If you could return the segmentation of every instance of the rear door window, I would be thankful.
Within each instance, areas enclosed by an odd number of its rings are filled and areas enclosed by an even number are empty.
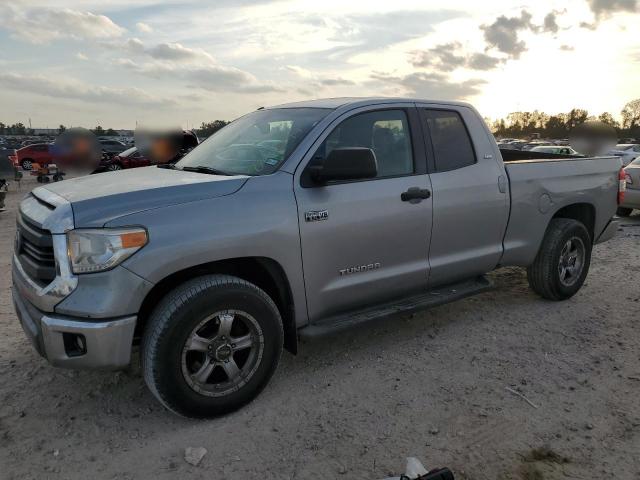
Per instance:
[[[476,158],[474,149],[468,132],[463,120],[458,112],[450,110],[438,110],[426,109],[425,115],[433,149],[435,158],[435,168],[436,172],[444,172],[466,167],[476,163]]]

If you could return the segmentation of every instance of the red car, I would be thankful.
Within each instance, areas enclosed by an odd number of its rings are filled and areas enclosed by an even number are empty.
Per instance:
[[[106,171],[115,171],[123,169],[140,167],[153,165],[150,159],[140,153],[136,147],[132,147],[112,157],[104,156],[100,162],[97,172]]]
[[[158,162],[141,151],[135,146],[113,156],[103,155],[98,167],[94,173],[110,171],[156,165]],[[195,133],[191,131],[182,131],[181,148],[178,155],[169,162],[174,162],[178,160],[196,146],[198,145],[199,141]]]
[[[24,170],[32,170],[32,163],[37,163],[43,166],[45,166],[51,163],[55,163],[55,158],[51,150],[52,145],[40,143],[26,146],[22,148],[15,150],[15,155],[11,156],[10,157],[14,164],[21,167]]]

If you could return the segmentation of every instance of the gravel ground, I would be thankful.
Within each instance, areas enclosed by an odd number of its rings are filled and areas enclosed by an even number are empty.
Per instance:
[[[0,479],[150,478],[265,479],[347,478],[374,480],[403,470],[405,456],[417,456],[428,466],[448,465],[459,479],[640,479],[640,332],[637,326],[640,308],[640,215],[626,220],[614,240],[596,247],[586,285],[574,298],[562,303],[545,302],[529,291],[523,270],[511,268],[492,273],[497,290],[452,304],[304,346],[297,357],[285,354],[275,378],[258,399],[240,411],[213,421],[183,420],[163,409],[145,388],[136,356],[130,370],[117,373],[68,371],[52,368],[32,349],[20,327],[11,303],[10,268],[16,204],[33,181],[29,179],[18,193],[12,185],[6,212],[0,214],[0,411]],[[208,451],[197,467],[184,461],[186,447],[203,447]],[[506,388],[525,396],[533,405]]]

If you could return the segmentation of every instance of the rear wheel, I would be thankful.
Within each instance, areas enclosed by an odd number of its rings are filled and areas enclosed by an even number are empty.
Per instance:
[[[630,216],[633,211],[633,209],[631,208],[622,207],[618,207],[616,213],[617,215],[622,217],[626,217]]]
[[[542,244],[533,264],[527,268],[527,278],[532,289],[542,297],[551,300],[564,300],[570,298],[581,288],[589,269],[592,246],[591,238],[586,228],[582,223],[572,219],[557,218],[552,220],[545,234]]]
[[[32,165],[33,163],[32,159],[23,159],[21,162],[21,166],[23,170],[27,170],[28,171],[32,169]]]
[[[117,171],[122,170],[122,166],[120,164],[116,163],[112,163],[107,166],[107,170],[110,171]]]
[[[142,345],[142,364],[145,381],[156,398],[168,408],[181,415],[199,418],[216,416],[236,409],[252,400],[266,385],[277,367],[283,346],[283,330],[279,311],[269,296],[255,285],[235,277],[224,275],[209,275],[190,280],[166,296],[153,312],[145,329]]]

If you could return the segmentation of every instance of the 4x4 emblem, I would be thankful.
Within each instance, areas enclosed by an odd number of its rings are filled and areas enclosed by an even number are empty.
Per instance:
[[[309,222],[327,220],[328,218],[328,210],[323,210],[319,211],[309,211],[305,212],[305,221]]]

